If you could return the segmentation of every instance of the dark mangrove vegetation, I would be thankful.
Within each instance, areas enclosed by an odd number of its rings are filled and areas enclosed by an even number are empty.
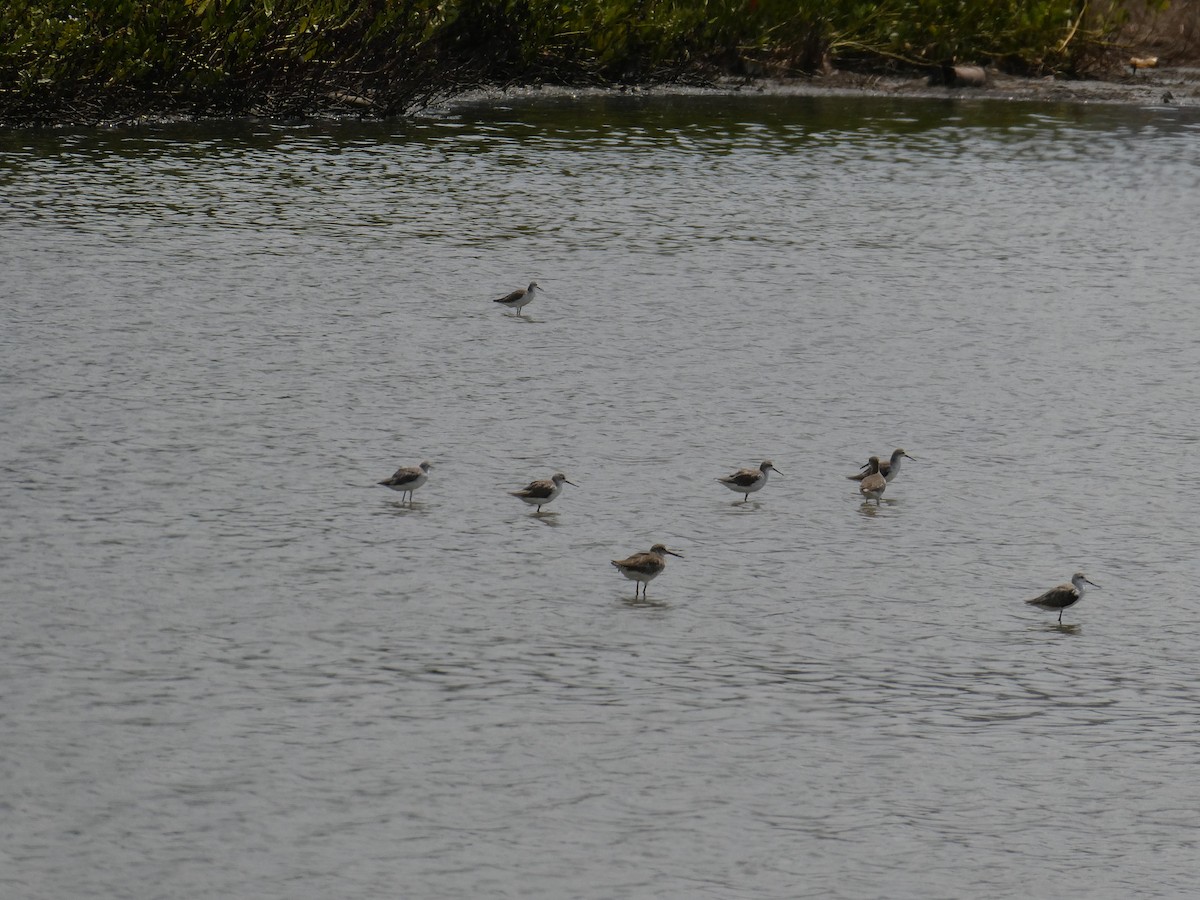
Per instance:
[[[483,84],[542,83],[589,84],[641,83],[742,74],[796,75],[838,68],[925,70],[957,63],[989,63],[1017,73],[1081,74],[1100,65],[1129,12],[1165,7],[1166,0],[1129,0],[1134,6],[1071,0],[899,0],[490,0],[6,0],[0,7],[0,120],[25,123],[110,120],[150,115],[201,116],[286,116],[347,112],[380,117],[400,113],[436,96]]]

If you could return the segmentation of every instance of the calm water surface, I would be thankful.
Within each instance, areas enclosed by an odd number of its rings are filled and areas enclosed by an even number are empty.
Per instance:
[[[0,895],[15,898],[741,898],[1182,897],[1195,889],[1200,790],[1196,769],[1200,531],[1191,473],[1199,454],[1200,114],[1192,110],[785,98],[580,98],[455,108],[411,123],[330,126],[211,125],[0,136],[0,601]],[[608,562],[659,541],[682,551],[641,604]],[[898,445],[915,455],[877,509],[864,505],[846,474]],[[1063,619],[1022,603],[1079,569],[1101,585]],[[539,517],[505,492],[560,469],[577,483]],[[784,473],[744,504],[714,478],[769,457]],[[436,467],[410,509],[374,482],[425,457]],[[518,319],[489,301],[534,278],[548,291]]]

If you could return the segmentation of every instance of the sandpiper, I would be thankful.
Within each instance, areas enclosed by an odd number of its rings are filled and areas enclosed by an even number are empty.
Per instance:
[[[518,497],[526,503],[537,507],[536,512],[540,512],[542,506],[548,504],[558,497],[561,492],[563,483],[578,486],[574,482],[570,482],[562,472],[553,474],[549,479],[531,481],[524,489],[508,492],[513,496]]]
[[[612,564],[628,579],[635,581],[635,600],[638,596],[637,582],[642,584],[641,597],[645,599],[645,585],[663,571],[666,564],[665,555],[669,554],[682,558],[682,554],[668,549],[664,544],[656,544],[647,552],[637,553],[623,560],[613,560]]]
[[[769,470],[782,474],[774,466],[770,460],[761,462],[759,469],[742,469],[730,475],[717,479],[721,483],[736,492],[744,493],[744,501],[748,500],[749,494],[758,491],[767,483]]]
[[[403,494],[407,493],[408,500],[411,506],[413,492],[427,481],[428,475],[431,465],[428,461],[422,461],[418,466],[401,467],[390,477],[377,483],[402,493],[401,502],[404,502]]]
[[[869,470],[860,482],[859,487],[860,492],[866,500],[874,499],[878,505],[887,485],[887,480],[881,472],[881,465],[878,457],[872,456],[868,462]]]
[[[1082,572],[1073,575],[1070,583],[1057,586],[1037,597],[1026,601],[1028,605],[1033,605],[1046,609],[1059,611],[1058,623],[1062,623],[1062,611],[1078,602],[1082,598],[1086,585],[1099,588],[1099,586],[1087,578]]]
[[[521,308],[533,301],[536,295],[543,291],[536,282],[530,282],[527,288],[515,290],[511,293],[494,301],[516,311],[520,315]]]
[[[890,461],[880,462],[879,471],[889,483],[899,474],[902,458],[917,459],[907,454],[905,450],[898,448],[893,451]],[[855,475],[847,476],[850,480],[861,481],[871,473],[863,471]],[[869,462],[862,467],[864,471],[870,467]]]

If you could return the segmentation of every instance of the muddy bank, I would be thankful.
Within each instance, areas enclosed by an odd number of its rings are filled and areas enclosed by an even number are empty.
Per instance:
[[[542,96],[567,96],[589,92],[652,95],[693,94],[710,92],[805,96],[886,96],[933,99],[949,98],[1091,104],[1167,105],[1200,108],[1200,65],[1133,70],[1110,80],[1077,80],[1052,77],[1030,78],[1009,75],[990,69],[983,69],[982,83],[949,84],[932,82],[928,76],[866,74],[841,71],[802,77],[723,77],[701,84],[652,84],[606,88],[578,88],[540,85],[484,88],[456,94],[447,104]]]
[[[1128,75],[1110,80],[1071,80],[1052,77],[1026,78],[1007,75],[991,69],[982,70],[982,84],[967,83],[959,85],[930,82],[929,78],[917,77],[858,75],[838,72],[805,80],[807,84],[792,81],[766,82],[752,89],[775,92],[814,92],[936,98],[951,96],[984,98],[997,100],[1150,105],[1172,104],[1183,106],[1200,106],[1200,66],[1130,70]]]
[[[169,109],[147,113],[136,100],[124,114],[110,109],[80,107],[61,111],[61,118],[25,117],[0,121],[0,128],[57,127],[109,127],[205,120],[328,121],[374,120],[450,108],[463,103],[485,103],[517,98],[562,97],[590,94],[624,94],[659,96],[706,93],[811,96],[856,96],[940,99],[949,98],[1087,104],[1120,104],[1200,108],[1200,65],[1131,69],[1105,80],[1013,76],[991,68],[973,68],[955,83],[953,78],[915,74],[876,74],[837,70],[814,75],[696,77],[618,85],[513,84],[427,91],[419,100],[399,109],[385,97],[362,89],[315,88],[298,98],[287,91],[244,109],[223,111],[210,109],[200,113]]]

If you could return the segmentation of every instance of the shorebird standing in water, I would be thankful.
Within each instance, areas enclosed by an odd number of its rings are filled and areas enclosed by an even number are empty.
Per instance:
[[[1028,605],[1033,605],[1046,609],[1059,611],[1058,623],[1062,623],[1062,611],[1078,602],[1082,598],[1086,585],[1099,588],[1099,586],[1087,578],[1082,572],[1073,575],[1070,583],[1057,586],[1037,597],[1026,601]]]
[[[404,502],[404,494],[408,494],[408,501],[411,506],[413,492],[426,482],[431,465],[428,461],[422,461],[419,465],[399,468],[391,477],[376,483],[402,493],[401,502]]]
[[[569,481],[563,473],[556,473],[548,479],[531,481],[525,488],[509,493],[528,504],[537,506],[536,512],[540,513],[542,506],[550,503],[560,494],[564,483],[579,486]]]
[[[682,554],[668,549],[664,544],[656,544],[647,552],[637,553],[623,560],[613,560],[612,564],[628,579],[635,581],[635,601],[638,596],[638,582],[643,585],[641,595],[645,600],[645,584],[659,575],[665,568],[666,563],[665,555],[669,554],[682,558]]]
[[[868,462],[869,470],[858,484],[860,492],[866,500],[874,499],[878,505],[887,485],[887,480],[881,472],[881,465],[878,457],[872,456]]]
[[[527,288],[517,290],[493,301],[511,309],[516,310],[518,315],[521,315],[520,310],[526,305],[533,301],[538,294],[543,292],[536,282],[530,282]]]
[[[761,462],[759,469],[742,469],[730,475],[717,479],[721,483],[734,491],[744,494],[744,503],[748,498],[750,493],[756,492],[766,485],[769,471],[775,471],[781,475],[770,460]]]
[[[907,454],[904,449],[897,448],[893,452],[889,461],[880,462],[879,471],[889,483],[900,474],[901,458],[917,459]],[[871,473],[867,471],[863,471],[858,474],[846,477],[849,479],[861,482]],[[865,470],[871,466],[869,462],[861,468]]]

